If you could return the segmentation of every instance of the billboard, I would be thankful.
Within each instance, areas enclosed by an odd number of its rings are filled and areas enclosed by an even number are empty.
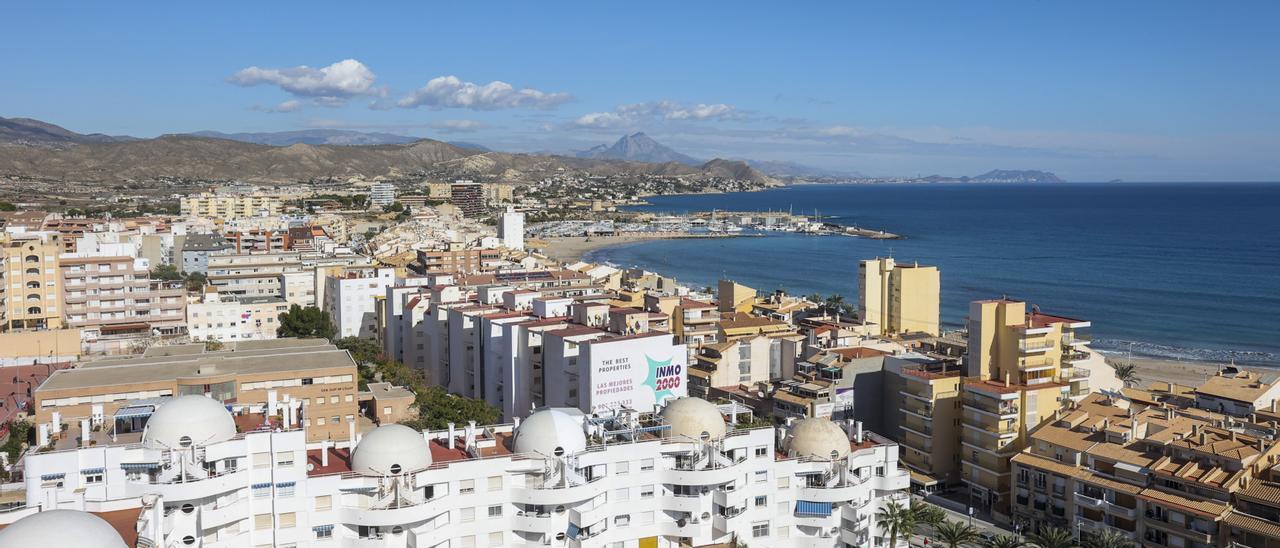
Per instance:
[[[672,344],[670,335],[663,334],[655,336],[591,342],[585,350],[588,400],[583,407],[590,413],[623,408],[628,408],[640,411],[652,411],[664,400],[687,396],[687,347],[682,344]]]

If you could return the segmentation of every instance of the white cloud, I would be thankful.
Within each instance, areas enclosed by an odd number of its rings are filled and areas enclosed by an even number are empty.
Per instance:
[[[431,79],[427,84],[398,101],[398,106],[405,108],[416,108],[422,106],[435,110],[447,108],[462,108],[474,110],[495,110],[517,108],[553,108],[573,99],[568,93],[550,93],[530,88],[517,89],[505,82],[495,81],[483,85],[464,81],[455,76],[449,75]]]
[[[374,87],[376,76],[369,68],[355,59],[346,59],[321,68],[302,66],[281,69],[252,66],[239,71],[228,78],[229,82],[242,86],[273,85],[295,96],[312,98],[315,103],[322,106],[341,106],[351,97],[367,95],[380,95],[385,91]]]
[[[571,127],[591,129],[614,129],[634,126],[646,120],[689,121],[710,121],[742,119],[744,115],[734,107],[723,103],[684,105],[676,102],[664,100],[640,103],[619,105],[611,112],[593,112],[581,116],[570,123]]]
[[[486,127],[484,123],[474,120],[457,119],[453,120],[444,120],[433,123],[429,126],[444,133],[467,133],[477,131]]]
[[[283,113],[294,112],[300,110],[302,107],[302,103],[297,100],[288,100],[273,106],[254,105],[249,109],[262,112]]]

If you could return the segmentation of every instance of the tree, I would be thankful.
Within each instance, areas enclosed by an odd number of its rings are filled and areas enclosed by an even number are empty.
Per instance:
[[[155,280],[170,281],[176,281],[184,279],[176,266],[171,264],[161,264],[151,269],[150,274],[150,278]]]
[[[336,332],[329,314],[313,306],[304,308],[294,303],[285,313],[280,314],[278,318],[279,326],[277,330],[277,337],[321,338],[331,339]]]
[[[1118,364],[1114,366],[1114,375],[1127,387],[1136,386],[1141,379],[1137,375],[1137,368],[1132,364]]]
[[[185,282],[187,291],[198,291],[202,289],[207,282],[207,276],[201,272],[192,272],[186,276]]]
[[[374,341],[357,337],[344,337],[334,342],[336,347],[349,351],[356,362],[361,365],[378,365],[382,357],[382,350]]]
[[[402,424],[421,430],[426,429],[437,430],[447,428],[448,423],[465,426],[470,420],[482,425],[496,423],[500,416],[500,410],[480,400],[468,398],[448,393],[444,388],[436,386],[424,387],[417,394],[415,402],[419,411],[419,418],[411,421],[406,421]]]
[[[1100,532],[1086,532],[1082,537],[1080,546],[1084,548],[1132,548],[1136,545],[1130,537],[1118,531],[1111,529],[1106,529]]]
[[[1025,548],[1030,545],[1016,536],[1002,534],[986,540],[982,544],[983,548]]]
[[[17,206],[9,202],[0,201],[0,211],[8,212],[17,211]]]
[[[1043,529],[1038,533],[1029,536],[1032,543],[1039,548],[1077,548],[1079,545],[1071,532],[1065,529],[1057,527],[1048,527]]]
[[[910,508],[916,519],[917,523],[922,524],[926,524],[936,529],[941,524],[946,520],[946,513],[940,508],[936,506],[917,499],[912,501]]]
[[[959,548],[973,546],[978,542],[979,534],[977,529],[961,521],[944,520],[943,522],[935,526],[935,532],[938,542],[950,548]]]
[[[892,502],[877,511],[876,522],[880,528],[887,529],[889,533],[888,538],[890,547],[896,545],[898,537],[909,539],[910,533],[915,527],[916,519],[912,511],[896,502]]]

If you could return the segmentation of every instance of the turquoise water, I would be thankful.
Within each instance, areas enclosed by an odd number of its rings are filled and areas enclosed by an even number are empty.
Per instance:
[[[815,211],[836,222],[883,229],[906,236],[904,240],[880,241],[838,236],[807,236],[774,232],[759,238],[654,241],[596,250],[587,259],[657,270],[692,285],[709,285],[726,276],[765,291],[781,287],[793,293],[838,293],[855,303],[857,260],[883,255],[940,266],[942,277],[942,314],[945,325],[961,326],[970,301],[1005,295],[1039,305],[1044,311],[1092,320],[1096,348],[1156,356],[1280,365],[1280,184],[1124,184],[948,185],[801,185],[754,193],[654,197],[642,210],[669,212],[718,209]]]

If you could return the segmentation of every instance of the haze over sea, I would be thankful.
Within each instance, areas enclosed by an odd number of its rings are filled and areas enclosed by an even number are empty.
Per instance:
[[[723,276],[767,292],[781,287],[794,294],[840,294],[856,305],[858,260],[891,254],[900,261],[938,265],[941,270],[942,322],[953,329],[963,325],[969,301],[1005,295],[1039,305],[1043,311],[1093,321],[1094,349],[1160,357],[1280,365],[1280,184],[1244,183],[1067,183],[1061,184],[919,184],[797,185],[763,192],[655,197],[636,209],[658,212],[788,210],[811,215],[815,210],[829,221],[886,230],[906,237],[895,241],[774,233],[758,238],[660,240],[594,250],[586,259],[654,270],[696,286],[712,285]]]

